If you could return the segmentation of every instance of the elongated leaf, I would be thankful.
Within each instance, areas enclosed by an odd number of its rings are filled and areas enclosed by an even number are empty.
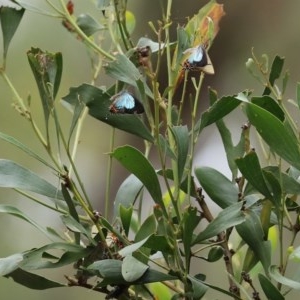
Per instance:
[[[143,184],[135,175],[131,174],[125,179],[119,188],[116,195],[114,206],[115,214],[117,213],[120,205],[121,205],[126,208],[128,208],[134,205],[135,201],[143,186]],[[126,195],[126,197],[123,196]]]
[[[19,266],[24,270],[32,270],[45,269],[56,268],[71,264],[77,262],[78,260],[87,256],[93,251],[93,247],[87,248],[78,245],[67,243],[52,243],[47,245],[40,248],[31,250],[23,254],[23,260]],[[59,257],[49,256],[47,251],[51,250],[60,250],[64,253]]]
[[[264,234],[262,226],[259,218],[254,212],[250,211],[245,211],[245,215],[246,219],[244,223],[236,226],[236,229],[238,233],[246,243],[251,249],[262,264],[267,275],[269,271],[268,269],[270,265],[271,259],[271,246],[269,241],[264,240]]]
[[[247,104],[246,108],[246,112],[251,124],[256,127],[258,132],[274,152],[276,153],[289,163],[298,169],[300,169],[300,156],[299,143],[297,139],[286,129],[284,125],[279,119],[269,112],[256,105],[252,104]]]
[[[157,226],[155,216],[152,214],[143,222],[135,236],[135,242],[141,241],[142,240],[148,237],[156,232],[156,228]]]
[[[39,91],[43,107],[46,124],[46,128],[48,128],[48,121],[50,113],[54,106],[54,101],[58,91],[61,79],[63,66],[62,61],[62,53],[57,53],[53,54],[48,52],[45,52],[40,49],[36,48],[32,48],[27,54],[28,59],[30,66],[35,78]]]
[[[84,103],[89,109],[89,114],[95,118],[103,122],[121,130],[128,132],[135,135],[152,142],[153,138],[148,128],[144,124],[140,118],[137,114],[113,114],[109,112],[109,107],[112,103],[110,99],[113,95],[100,89],[93,86],[86,84],[84,84],[79,87],[71,88],[69,94],[62,99],[73,107],[78,107],[78,113],[74,116],[70,132],[72,132],[75,125],[78,119],[76,116],[80,115],[82,107],[80,103]]]
[[[64,287],[67,285],[57,282],[53,281],[39,275],[27,272],[21,269],[18,269],[7,275],[5,277],[9,278],[11,277],[15,282],[24,286],[31,289],[38,290],[44,290],[52,288]]]
[[[13,3],[11,4],[16,6],[14,8],[8,7],[0,7],[0,17],[1,25],[3,40],[3,59],[5,62],[10,43],[20,23],[22,18],[25,11],[25,10],[16,4]]]
[[[207,292],[208,288],[203,282],[197,279],[196,278],[189,275],[188,274],[188,279],[189,279],[192,285],[193,291],[193,299],[201,299],[203,295]]]
[[[90,36],[99,31],[105,28],[104,26],[100,24],[93,18],[90,15],[86,14],[83,14],[79,15],[76,21],[77,24],[84,33],[88,36]]]
[[[258,274],[258,279],[259,277],[260,284],[268,300],[269,299],[274,299],[283,300],[285,299],[283,295],[280,292],[272,283],[267,277],[262,274]]]
[[[224,117],[236,108],[241,102],[235,97],[237,96],[226,96],[221,98],[217,101],[206,111],[202,114],[201,119],[200,126],[199,130],[201,131],[206,127],[211,124],[216,122]]]
[[[277,80],[280,76],[283,68],[284,62],[284,58],[277,55],[276,55],[274,59],[272,64],[270,73],[269,77],[269,81],[272,87],[273,85],[274,87],[275,80]],[[263,93],[263,95],[269,95],[271,92],[270,88],[268,87],[266,87]]]
[[[33,220],[31,219],[23,213],[23,212],[16,208],[15,207],[3,204],[0,204],[0,213],[4,213],[7,214],[12,215],[23,220],[27,222],[35,227],[49,238],[52,239],[52,236],[48,233],[49,232]]]
[[[62,189],[62,193],[65,201],[66,201],[69,211],[70,214],[72,218],[78,222],[79,222],[79,217],[74,203],[73,200],[66,187],[64,184],[61,184]]]
[[[223,175],[216,170],[212,168],[208,167],[200,167],[195,169],[195,174],[200,183],[202,187],[211,199],[222,208],[225,208],[237,202],[239,198],[239,192],[237,186],[230,181]]]
[[[34,173],[27,169],[10,160],[0,159],[0,187],[20,189],[29,191],[55,199],[63,199],[61,192],[55,187]]]
[[[122,265],[122,270],[121,268],[123,278],[128,282],[133,282],[137,280],[143,276],[149,267],[149,266],[142,263],[131,255],[124,257],[124,259]]]
[[[235,226],[244,222],[245,218],[244,214],[241,210],[243,204],[239,202],[232,205],[221,211],[217,217],[199,234],[197,235],[193,241],[193,244],[196,244],[213,237],[224,231],[229,228]]]
[[[130,228],[130,226],[132,218],[133,210],[133,206],[131,206],[127,208],[120,204],[119,207],[119,211],[118,215],[120,216],[122,227],[126,236],[128,236]]]
[[[235,159],[244,155],[245,149],[245,130],[242,130],[242,132],[240,136],[240,139],[236,146],[233,145],[231,134],[229,130],[226,126],[224,121],[222,119],[218,121],[217,120],[216,124],[222,139],[223,144],[225,149],[227,160],[229,167],[232,173],[232,179],[237,178],[238,172],[238,168],[236,164]]]
[[[0,132],[0,139],[1,139],[15,146],[23,151],[29,155],[42,163],[47,166],[54,170],[56,169],[48,163],[48,162],[38,155],[33,151],[25,145],[13,137],[4,133]]]
[[[194,231],[201,219],[196,208],[192,207],[187,207],[189,208],[184,211],[182,218],[182,239],[185,253],[186,263],[187,261],[187,266],[189,266],[191,251],[191,247]]]
[[[242,158],[236,159],[236,163],[240,171],[243,175],[253,187],[267,198],[271,200],[272,196],[268,188],[264,178],[263,173],[260,166],[257,154],[255,152],[251,152]]]
[[[165,210],[164,205],[162,199],[162,194],[160,186],[157,175],[153,167],[144,155],[137,149],[130,146],[125,146],[114,149],[115,150],[111,155],[121,163],[127,170],[133,174],[142,182],[149,192],[155,202],[161,206]]]
[[[189,145],[189,135],[187,126],[175,126],[171,128],[171,130],[175,138],[176,143],[177,157],[178,175],[179,181],[180,183],[183,175],[183,174],[188,153]]]
[[[283,111],[279,105],[272,97],[265,95],[266,96],[258,97],[253,97],[251,100],[252,103],[268,111],[275,116],[281,121],[283,122],[285,118],[284,112]]]
[[[53,12],[44,9],[39,6],[41,5],[35,5],[31,3],[28,3],[28,0],[15,0],[16,4],[17,3],[25,9],[25,10],[33,12],[39,14],[54,17],[58,18],[62,16],[55,11],[51,11]]]
[[[299,281],[295,281],[290,279],[286,277],[281,275],[277,266],[273,265],[270,268],[270,276],[275,280],[280,283],[289,287],[293,289],[300,290],[300,283]]]
[[[139,241],[135,243],[125,247],[119,251],[119,255],[123,257],[130,255],[134,252],[141,248],[146,242],[149,238],[149,236],[145,238],[144,239]]]
[[[0,258],[0,276],[4,276],[18,269],[19,265],[23,260],[23,253],[18,253],[4,258]]]

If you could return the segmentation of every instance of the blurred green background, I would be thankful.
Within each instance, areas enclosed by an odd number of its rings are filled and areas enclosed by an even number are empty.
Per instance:
[[[299,52],[300,46],[300,0],[283,1],[279,0],[225,0],[217,2],[224,4],[226,16],[222,19],[220,31],[210,51],[210,55],[216,72],[215,76],[207,76],[204,86],[210,86],[218,91],[219,95],[233,94],[246,89],[254,89],[254,93],[259,95],[262,89],[245,68],[245,63],[251,55],[251,48],[254,47],[257,57],[266,52],[271,58],[277,54],[286,57],[285,67],[290,70],[291,76],[286,94],[288,98],[295,98],[295,84],[300,78]],[[61,21],[27,11],[11,44],[7,64],[7,72],[21,96],[25,98],[30,94],[32,98],[32,111],[41,125],[43,116],[36,87],[25,53],[33,46],[52,52],[63,52],[64,66],[62,82],[58,98],[67,94],[70,87],[91,82],[90,62],[86,48],[61,26]],[[111,131],[108,126],[88,117],[84,126],[77,157],[77,164],[87,190],[97,209],[101,212],[104,196],[105,176],[109,146],[109,138]],[[0,214],[0,257],[44,245],[47,241],[36,229],[15,218]],[[11,105],[13,100],[10,90],[0,78],[0,131],[12,135],[42,155],[44,150],[37,144],[28,122],[21,118]],[[92,291],[75,288],[64,288],[38,292],[27,289],[4,278],[0,278],[0,299],[15,300],[21,298],[34,300],[61,299],[101,299],[101,295]],[[209,165],[227,174],[228,170],[226,165],[225,156],[217,131],[212,127],[204,131],[199,143],[196,164]],[[0,203],[15,205],[43,226],[51,226],[63,231],[59,218],[45,209],[40,207],[10,190],[0,189]],[[155,23],[160,17],[160,0],[130,0],[129,7],[136,17],[137,27],[133,33],[136,41],[142,36],[154,36],[146,23],[151,20]],[[57,177],[32,159],[5,142],[0,141],[0,158],[11,159],[40,174],[55,185],[59,184]],[[186,17],[194,14],[209,1],[184,0],[174,0],[173,18],[175,31],[177,24],[183,25],[186,21]],[[89,13],[95,17],[102,12],[95,11],[94,1],[82,0],[75,0],[75,14]],[[238,109],[227,121],[234,132],[239,132],[242,124],[246,121]],[[131,143],[138,145],[143,145],[131,136],[119,131],[117,131],[117,144]],[[226,274],[221,274],[214,265],[208,278],[216,282],[226,279]],[[115,169],[113,181],[115,188],[124,180],[126,173],[121,169]],[[64,274],[72,274],[72,270],[67,269],[51,273],[51,277],[58,281],[64,281]],[[69,113],[61,106],[59,113],[68,131],[71,118]],[[204,110],[208,105],[207,93],[204,87],[200,110]],[[227,299],[223,296],[210,292],[205,299]],[[29,2],[44,6],[46,1],[38,0]],[[100,79],[99,85],[109,84],[107,79]],[[299,299],[295,292],[286,299]],[[203,266],[194,266],[199,271]],[[225,287],[227,282],[220,283]]]

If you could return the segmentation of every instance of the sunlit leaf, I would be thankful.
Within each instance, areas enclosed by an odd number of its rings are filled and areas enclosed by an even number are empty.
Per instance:
[[[0,276],[4,276],[12,272],[17,269],[18,269],[19,265],[23,260],[23,255],[22,253],[18,253],[4,258],[0,258]]]

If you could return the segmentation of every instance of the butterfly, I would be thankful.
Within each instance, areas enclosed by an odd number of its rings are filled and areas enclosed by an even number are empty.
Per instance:
[[[187,58],[183,64],[183,70],[200,70],[208,74],[214,74],[214,70],[213,66],[204,46],[200,45],[195,47],[186,49],[183,53],[184,54],[189,54],[188,58]]]
[[[109,106],[109,111],[113,114],[136,114],[134,113],[140,114],[144,112],[144,108],[141,102],[125,90],[111,97],[110,100],[114,102]]]

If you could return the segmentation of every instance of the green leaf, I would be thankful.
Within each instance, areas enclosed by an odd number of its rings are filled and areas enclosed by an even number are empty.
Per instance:
[[[200,183],[202,187],[211,199],[222,208],[225,208],[237,202],[239,198],[239,192],[237,186],[227,179],[225,176],[214,169],[209,167],[200,167],[195,169],[195,174]]]
[[[0,213],[4,213],[7,214],[12,215],[23,220],[27,222],[35,227],[49,238],[52,239],[52,237],[48,232],[48,231],[44,229],[44,228],[24,214],[23,212],[16,208],[15,207],[3,204],[0,204]]]
[[[189,275],[187,277],[190,281],[192,285],[193,290],[192,299],[201,299],[203,295],[207,292],[208,288],[208,286],[207,286],[199,280]]]
[[[236,226],[236,230],[241,237],[252,250],[257,258],[259,259],[263,266],[267,275],[269,273],[268,269],[270,265],[271,259],[271,246],[269,241],[264,240],[264,234],[260,219],[252,210],[246,210],[245,213],[246,221],[241,224]]]
[[[268,299],[272,300],[273,299],[283,300],[285,299],[283,295],[280,292],[265,275],[261,274],[258,274],[258,278],[260,282],[260,284],[267,298]]]
[[[79,245],[67,243],[52,243],[47,245],[40,248],[31,250],[23,254],[23,260],[20,264],[20,268],[27,270],[33,270],[44,269],[57,268],[74,263],[83,258],[87,256],[93,251],[94,247],[85,248]],[[48,252],[46,252],[50,250],[60,250],[64,253],[59,257],[55,257],[51,255],[49,256]]]
[[[184,172],[186,160],[187,158],[189,146],[189,134],[187,126],[175,126],[171,128],[172,132],[176,142],[176,153],[177,159],[178,173],[178,177],[180,183]]]
[[[55,11],[56,12],[51,12],[47,10],[42,9],[40,6],[35,6],[34,4],[28,3],[28,0],[13,0],[21,6],[26,10],[32,12],[42,15],[58,18],[61,18],[61,14],[59,14]]]
[[[93,18],[90,15],[86,14],[80,14],[77,19],[76,22],[80,29],[88,36],[90,36],[99,31],[105,28],[104,26],[100,24]]]
[[[251,100],[252,103],[268,111],[275,116],[281,121],[283,122],[285,118],[285,116],[284,112],[279,105],[272,97],[265,95],[266,96],[258,97],[253,97]]]
[[[184,248],[184,252],[186,260],[189,263],[186,265],[189,265],[191,253],[191,247],[194,231],[201,219],[201,215],[199,217],[198,210],[194,207],[189,206],[184,212],[182,218],[182,240]]]
[[[130,245],[123,248],[119,251],[119,255],[123,257],[128,256],[126,255],[131,255],[131,254],[139,249],[146,243],[149,238],[149,236],[145,238],[144,239],[134,243]]]
[[[300,82],[297,83],[296,92],[296,97],[298,106],[300,109]]]
[[[208,262],[213,262],[217,261],[223,257],[224,253],[223,248],[218,246],[214,246],[216,247],[212,247],[209,251],[207,259]]]
[[[135,236],[135,242],[141,241],[142,240],[148,237],[156,232],[157,225],[156,222],[155,216],[152,214],[143,222]]]
[[[242,158],[236,159],[236,163],[239,169],[242,174],[255,189],[262,194],[268,199],[272,200],[272,196],[265,181],[264,176],[259,163],[258,157],[256,153],[252,151]]]
[[[5,62],[9,46],[12,39],[20,23],[22,18],[25,11],[24,9],[20,7],[16,4],[12,3],[13,7],[15,8],[7,7],[1,7],[0,10],[0,17],[1,25],[3,40],[3,56],[4,64],[6,63]]]
[[[238,174],[238,169],[235,160],[237,158],[243,156],[243,155],[245,151],[245,130],[242,130],[238,144],[235,147],[233,144],[231,134],[229,130],[226,126],[223,120],[222,119],[218,121],[217,120],[216,124],[222,139],[223,144],[225,149],[227,160],[229,167],[232,173],[232,178],[237,178]]]
[[[210,223],[208,225],[201,233],[197,235],[193,241],[193,245],[194,245],[208,239],[218,235],[220,233],[231,227],[236,226],[241,223],[245,222],[245,216],[243,212],[244,211],[241,211],[243,203],[239,202],[232,205],[221,211],[215,219]]]
[[[144,124],[141,119],[137,114],[111,114],[108,107],[112,104],[110,99],[113,95],[91,85],[85,84],[80,85],[82,86],[70,88],[70,92],[67,96],[63,97],[65,103],[69,104],[73,107],[78,107],[78,113],[74,115],[74,121],[73,119],[70,132],[72,131],[77,121],[78,117],[75,117],[81,114],[80,108],[82,109],[81,103],[85,103],[89,110],[89,114],[95,118],[103,122],[121,130],[125,131],[140,137],[151,142],[154,140],[148,128]]]
[[[62,54],[58,52],[54,54],[47,52],[45,52],[38,48],[31,48],[31,50],[27,52],[27,55],[30,66],[35,78],[38,88],[43,107],[44,114],[46,127],[48,133],[48,123],[49,117],[54,107],[54,101],[58,91],[61,79],[63,63],[62,62]]]
[[[62,221],[65,226],[72,232],[81,234],[85,235],[92,244],[96,245],[96,243],[91,236],[91,233],[86,230],[83,226],[82,224],[81,224],[71,216],[69,215],[62,215],[61,218]],[[79,243],[76,240],[77,244]]]
[[[149,268],[149,266],[142,263],[132,256],[130,255],[124,258],[122,265],[122,270],[121,268],[123,278],[128,282],[133,282],[137,280],[142,277]]]
[[[119,214],[121,221],[122,227],[126,236],[128,236],[129,233],[132,216],[133,210],[133,206],[131,206],[127,208],[120,204],[119,207]]]
[[[4,276],[18,269],[19,265],[23,260],[23,254],[19,253],[3,258],[0,258],[0,276]]]
[[[226,96],[221,98],[210,106],[210,108],[203,113],[201,117],[200,126],[199,131],[201,131],[206,127],[211,124],[212,124],[226,116],[228,114],[236,108],[236,107],[242,102],[235,97],[237,96]]]
[[[246,108],[246,112],[251,124],[256,127],[256,129],[261,136],[270,147],[271,149],[285,160],[296,168],[300,169],[300,153],[298,140],[288,131],[284,125],[279,119],[269,112],[256,105],[252,104],[247,104]]]
[[[55,187],[34,173],[27,169],[10,160],[0,159],[0,187],[8,188],[12,188],[30,191],[35,193],[49,197],[55,199],[63,199],[61,191],[60,191]]]
[[[121,204],[124,208],[129,208],[133,206],[139,194],[143,187],[143,184],[135,175],[131,174],[126,178],[120,186],[117,192],[115,199],[114,205],[115,215],[118,211]],[[126,195],[126,197],[123,196]]]
[[[133,174],[142,182],[149,192],[154,201],[159,205],[165,210],[165,208],[162,199],[162,194],[160,186],[157,175],[152,165],[147,159],[140,151],[133,147],[129,146],[122,146],[124,147],[119,147],[115,149],[111,156],[118,160],[127,170]]]
[[[33,151],[25,145],[13,137],[4,133],[0,132],[0,139],[1,139],[15,146],[23,151],[29,155],[55,171],[55,168],[48,163],[48,162],[38,155]]]
[[[10,277],[17,283],[22,285],[28,288],[36,290],[44,290],[52,288],[63,287],[67,286],[65,285],[48,279],[39,275],[27,272],[21,269],[16,270],[9,274],[5,275],[5,277],[9,278]]]
[[[276,55],[274,59],[272,64],[270,73],[269,77],[269,81],[272,87],[274,86],[275,80],[277,80],[280,76],[283,68],[284,62],[284,58],[277,55]],[[263,93],[263,95],[270,95],[271,93],[271,91],[269,87],[266,87]]]
[[[160,134],[159,135],[159,144],[158,144],[160,148],[164,158],[167,156],[172,159],[175,160],[177,159],[175,154],[174,153],[171,149],[167,140]]]
[[[278,267],[274,265],[273,264],[270,268],[270,276],[276,281],[293,289],[300,290],[300,283],[299,281],[295,281],[290,279],[286,277],[281,274]]]

